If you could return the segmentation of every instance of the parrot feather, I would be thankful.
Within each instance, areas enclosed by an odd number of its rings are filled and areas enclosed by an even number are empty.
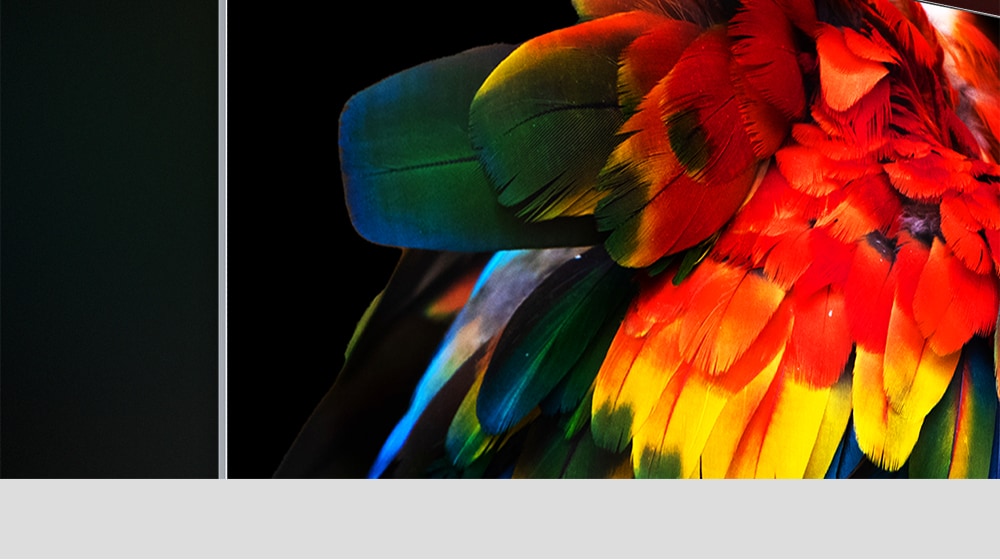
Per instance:
[[[671,70],[686,48],[702,31],[698,26],[689,22],[676,20],[665,20],[631,42],[622,54],[618,74],[619,102],[626,114],[634,113],[638,106],[651,89]]]
[[[982,339],[975,339],[963,351],[963,359],[955,376],[960,382],[960,391],[955,429],[955,444],[952,453],[952,462],[949,476],[953,478],[984,478],[988,477],[991,461],[991,451],[997,436],[995,432],[995,422],[997,414],[997,401],[994,397],[995,375],[990,366],[989,348]]]
[[[701,476],[705,478],[724,478],[730,475],[731,468],[739,445],[748,425],[774,379],[783,353],[782,348],[768,364],[764,365],[757,375],[729,400],[726,406],[719,415],[705,445],[701,459]]]
[[[642,448],[647,455],[672,457],[677,466],[677,471],[668,475],[689,478],[697,476],[700,457],[706,442],[717,419],[730,397],[725,391],[714,391],[710,379],[700,372],[692,371],[676,398],[669,420],[665,424],[647,421],[636,435],[633,445],[637,448]]]
[[[864,462],[865,456],[858,445],[857,440],[856,433],[854,429],[853,421],[849,417],[847,428],[832,460],[829,469],[823,478],[834,478],[838,479],[851,477],[858,469],[860,465]]]
[[[863,242],[859,242],[856,246],[844,288],[845,310],[850,327],[852,338],[858,346],[880,353],[884,353],[890,316],[895,292],[894,272],[892,266],[895,256],[894,248],[890,246],[884,236],[869,234]]]
[[[595,443],[589,432],[583,432],[564,471],[563,478],[633,478],[633,471],[628,453],[616,454],[608,451]]]
[[[513,314],[500,337],[478,395],[477,414],[485,432],[493,434],[502,433],[518,422],[548,395],[577,362],[592,343],[601,325],[607,322],[614,322],[614,314],[629,291],[629,273],[613,264],[600,249],[593,249],[569,260],[542,282]]]
[[[585,347],[581,356],[572,366],[569,371],[544,399],[539,405],[544,414],[554,414],[572,412],[577,409],[587,395],[592,395],[593,384],[617,332],[621,321],[609,320],[600,324],[590,343]],[[611,310],[611,314],[624,315],[625,308],[623,304],[620,309]],[[624,304],[628,299],[623,299]],[[589,419],[589,408],[587,416]]]
[[[840,28],[824,23],[819,29],[816,39],[816,47],[820,70],[820,82],[824,100],[833,110],[842,111],[850,108],[873,89],[880,80],[889,74],[889,70],[880,56],[871,57],[871,52],[876,50],[869,40],[859,36],[849,28]],[[856,39],[848,44],[848,36]],[[865,46],[859,48],[858,42]]]
[[[984,275],[968,269],[961,260],[954,257],[947,245],[935,238],[913,297],[913,314],[922,335],[927,338],[930,348],[939,355],[955,353],[975,334],[985,334],[991,330],[998,311],[997,276],[993,274]]]
[[[689,45],[677,63],[665,78],[665,90],[660,106],[670,146],[688,176],[701,183],[725,182],[733,178],[757,163],[740,111],[737,94],[731,77],[732,55],[730,51],[730,41],[723,29],[713,28],[703,33]]]
[[[845,431],[849,430],[849,423],[851,412],[851,392],[853,379],[850,374],[851,369],[848,367],[837,383],[831,386],[816,440],[802,477],[809,478],[823,478],[828,471],[832,468],[836,457],[840,450],[845,437]]]
[[[384,471],[407,439],[414,425],[421,417],[434,397],[460,369],[475,357],[477,361],[482,359],[482,349],[495,340],[517,306],[557,267],[580,252],[573,249],[553,249],[539,252],[502,252],[493,257],[484,269],[467,304],[456,318],[416,388],[408,410],[387,439],[369,475],[376,478]]]
[[[921,438],[913,450],[909,473],[912,478],[987,478],[992,460],[991,454],[996,436],[997,401],[994,394],[995,377],[989,366],[989,348],[982,339],[977,339],[966,347],[956,373],[942,399],[927,417]]]
[[[745,73],[747,81],[770,103],[788,118],[800,118],[806,109],[805,91],[801,76],[793,27],[781,7],[772,0],[749,0],[744,3],[727,28],[729,36],[733,39],[733,56]]]
[[[843,294],[830,287],[804,297],[797,297],[792,293],[794,324],[781,368],[796,381],[815,388],[830,387],[839,379],[851,353],[852,347]]]
[[[611,16],[550,33],[524,43],[500,63],[483,83],[468,106],[470,136],[483,166],[497,189],[497,199],[503,205],[516,208],[518,214],[530,221],[591,214],[600,196],[596,189],[596,177],[616,143],[615,133],[625,121],[618,103],[617,80],[619,56],[629,43],[662,19],[639,11]]]
[[[578,435],[572,439],[564,438],[555,418],[542,417],[530,429],[514,469],[513,476],[517,478],[533,478],[552,479],[561,477],[577,442],[582,437]]]
[[[817,441],[831,391],[829,386],[821,388],[813,387],[795,380],[792,376],[782,375],[779,390],[770,418],[766,420],[766,429],[762,427],[763,434],[753,476],[757,478],[803,478]],[[758,414],[763,412],[759,407]]]
[[[869,352],[861,348],[857,348],[854,372],[854,386],[852,392],[852,401],[856,434],[858,445],[866,457],[870,458],[878,467],[893,471],[900,469],[906,462],[919,435],[923,417],[921,416],[914,420],[901,415],[890,407],[883,389],[883,355]]]
[[[377,243],[431,249],[478,251],[533,247],[592,244],[600,240],[592,222],[585,219],[567,219],[558,223],[527,224],[517,219],[513,212],[498,204],[492,187],[468,136],[468,107],[480,83],[513,48],[496,44],[424,64],[391,77],[354,96],[346,105],[340,127],[341,159],[348,207],[355,227],[364,237]]]
[[[682,356],[711,375],[719,374],[727,370],[753,343],[777,310],[785,295],[782,289],[756,272],[742,270],[724,265],[708,266],[714,263],[706,262],[687,280],[693,284],[701,283],[703,287],[695,292],[688,304],[687,316],[694,320],[685,321],[679,334],[679,343]]]
[[[646,421],[682,363],[677,345],[677,330],[680,325],[672,324],[655,328],[645,337],[635,337],[628,333],[624,324],[613,342],[596,380],[593,404],[593,427],[595,442],[608,449],[620,451],[631,441],[634,431]]]

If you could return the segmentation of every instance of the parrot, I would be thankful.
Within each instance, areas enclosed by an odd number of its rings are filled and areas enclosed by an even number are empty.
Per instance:
[[[392,278],[359,322],[340,374],[287,453],[275,476],[378,478],[995,478],[1000,477],[1000,417],[997,380],[1000,351],[1000,68],[994,17],[905,0],[571,0],[579,21],[520,43],[482,46],[404,70],[354,95],[340,116],[339,153],[346,205],[356,232],[372,243],[404,249]]]

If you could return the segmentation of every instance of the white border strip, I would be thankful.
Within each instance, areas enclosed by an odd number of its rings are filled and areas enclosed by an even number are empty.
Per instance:
[[[995,508],[1000,486],[990,481],[353,481],[202,480],[198,481],[22,481],[16,485],[0,483],[0,557],[87,558],[216,558],[315,558],[319,557],[386,558],[760,558],[940,558],[997,557]]]
[[[218,72],[218,174],[219,178],[218,215],[218,393],[218,478],[223,479],[227,478],[227,320],[227,121],[227,0],[219,0]]]

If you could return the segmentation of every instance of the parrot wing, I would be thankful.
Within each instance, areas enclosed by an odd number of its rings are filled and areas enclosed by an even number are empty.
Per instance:
[[[470,296],[429,360],[403,418],[387,436],[368,476],[699,477],[781,478],[858,476],[995,477],[998,471],[997,361],[1000,282],[999,51],[970,14],[939,12],[910,0],[574,1],[580,22],[518,45],[479,48],[403,72],[359,94],[346,106],[341,123],[342,166],[352,218],[359,231],[374,242],[424,249],[492,252]],[[401,324],[369,322],[362,336],[390,336]],[[370,375],[351,367],[350,378]]]

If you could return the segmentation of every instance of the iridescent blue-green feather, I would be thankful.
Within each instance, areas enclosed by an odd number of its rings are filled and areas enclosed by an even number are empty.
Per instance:
[[[498,202],[496,194],[470,141],[468,124],[470,103],[483,80],[514,48],[508,45],[495,45],[471,50],[414,67],[390,77],[353,96],[346,105],[340,120],[340,153],[347,205],[355,228],[368,240],[385,245],[455,251],[493,251],[506,249],[595,244],[600,241],[591,219],[567,219],[541,224],[528,224]]]

